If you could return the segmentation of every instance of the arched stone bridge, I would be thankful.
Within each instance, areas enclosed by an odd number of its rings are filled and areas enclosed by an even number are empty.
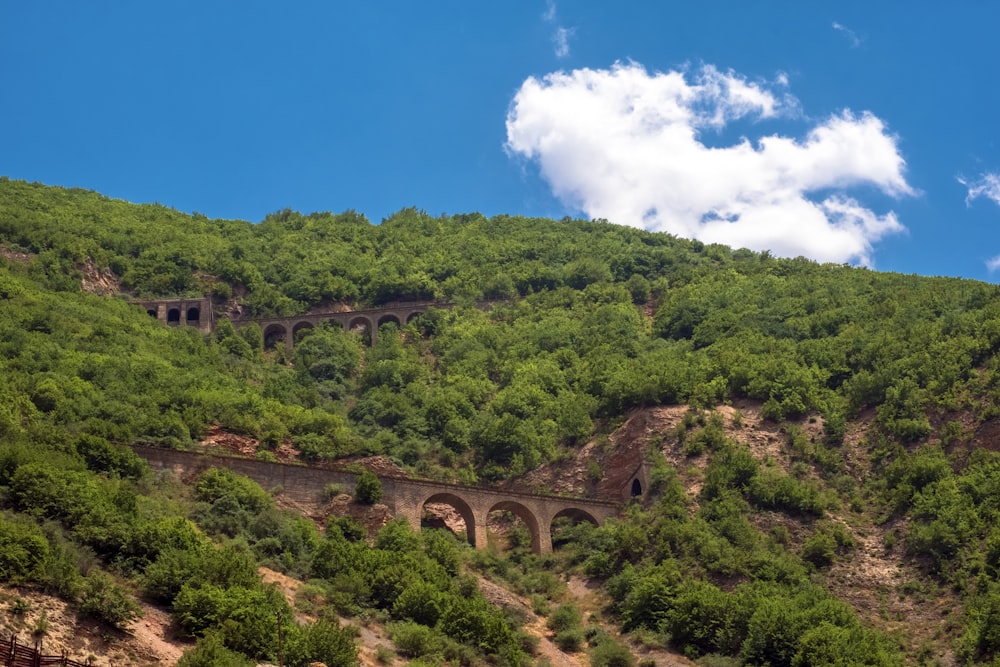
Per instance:
[[[530,532],[533,552],[541,554],[552,552],[551,530],[553,521],[561,517],[588,521],[596,525],[618,515],[624,501],[635,494],[636,482],[643,471],[639,470],[623,487],[620,499],[592,499],[510,492],[480,487],[474,487],[394,477],[381,477],[383,500],[397,518],[404,518],[419,532],[424,511],[429,503],[449,504],[464,518],[468,541],[479,550],[487,547],[487,516],[495,510],[510,511],[522,520]],[[212,467],[224,467],[251,478],[267,490],[281,486],[283,494],[298,502],[315,502],[321,499],[328,484],[337,484],[353,496],[357,475],[350,472],[221,456],[134,445],[135,452],[146,459],[154,470],[170,471],[183,476],[190,476]]]
[[[137,300],[132,302],[144,308],[149,315],[170,326],[178,326],[183,325],[196,327],[203,333],[210,333],[214,327],[214,313],[210,297],[202,298],[187,298],[165,299]]]
[[[292,317],[270,318],[253,318],[233,321],[234,327],[242,327],[254,323],[261,327],[266,348],[283,341],[288,352],[291,353],[295,337],[300,331],[327,323],[335,324],[349,330],[363,330],[368,333],[372,346],[376,342],[379,327],[387,323],[393,323],[401,327],[431,308],[446,309],[451,308],[453,304],[433,302],[413,302],[373,309],[367,309],[344,312],[310,313]]]

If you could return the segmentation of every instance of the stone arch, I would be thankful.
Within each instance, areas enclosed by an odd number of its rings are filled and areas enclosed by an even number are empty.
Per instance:
[[[200,322],[200,308],[196,306],[188,307],[186,314],[186,322],[191,323],[196,323]]]
[[[642,484],[640,479],[636,478],[632,480],[630,492],[631,497],[635,498],[641,496],[643,492]]]
[[[358,316],[349,320],[347,328],[348,332],[358,332],[364,340],[368,343],[372,342],[376,334],[373,329],[371,320],[365,316]]]
[[[287,331],[284,325],[280,323],[272,323],[263,330],[263,335],[264,347],[266,350],[275,348],[279,342],[284,342],[287,335]]]
[[[556,513],[552,518],[549,525],[549,532],[550,538],[553,548],[560,542],[557,533],[557,521],[561,519],[568,519],[577,524],[583,522],[587,522],[595,526],[599,525],[598,520],[590,513],[582,509],[574,507],[567,507]]]
[[[167,324],[179,324],[181,319],[181,312],[180,308],[175,307],[168,309],[167,316]]]
[[[418,317],[424,314],[424,310],[414,310],[407,315],[405,319],[407,324],[408,324]]]
[[[534,513],[524,505],[518,502],[510,500],[495,503],[487,512],[487,516],[494,511],[507,511],[512,513],[523,521],[526,525],[529,531],[531,538],[531,551],[537,554],[542,553],[542,546],[538,520]]]
[[[313,329],[313,324],[308,321],[300,321],[295,323],[292,327],[292,340],[295,341],[298,337],[301,332],[308,329]]]
[[[326,321],[329,326],[338,328],[344,331],[345,327],[342,320],[337,318],[332,318]]]
[[[155,317],[158,318],[160,315],[156,312],[156,308],[147,308],[145,313],[151,317]]]
[[[477,545],[476,538],[476,520],[474,512],[468,503],[460,497],[454,494],[446,492],[442,492],[433,494],[420,503],[420,517],[422,518],[427,504],[432,503],[446,504],[454,508],[464,520],[466,528],[466,538],[473,547],[485,547],[485,545]]]
[[[395,314],[387,313],[378,318],[378,328],[380,328],[384,325],[389,323],[393,323],[399,328],[401,327],[401,323],[399,318]]]
[[[598,520],[591,514],[585,510],[574,507],[568,507],[554,514],[552,521],[563,517],[567,517],[578,522],[587,521],[595,526],[599,525]]]

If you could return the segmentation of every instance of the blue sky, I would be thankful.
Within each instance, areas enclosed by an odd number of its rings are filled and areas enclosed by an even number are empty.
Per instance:
[[[0,2],[0,175],[50,184],[86,188],[135,202],[159,202],[183,211],[255,221],[285,206],[305,212],[356,209],[375,221],[411,205],[429,212],[595,217],[733,245],[908,273],[1000,280],[1000,88],[997,83],[999,5],[995,3],[745,2],[664,3],[550,2],[220,2]]]

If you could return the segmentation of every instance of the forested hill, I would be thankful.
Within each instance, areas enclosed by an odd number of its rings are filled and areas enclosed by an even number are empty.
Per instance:
[[[160,205],[135,205],[90,192],[0,180],[0,579],[44,587],[114,626],[130,618],[129,591],[169,607],[182,631],[202,639],[185,664],[209,664],[207,655],[276,660],[278,625],[290,636],[286,664],[351,663],[350,639],[327,620],[297,625],[287,604],[258,581],[258,562],[315,582],[315,596],[344,615],[372,614],[391,621],[397,647],[430,663],[530,662],[533,649],[512,619],[476,596],[470,570],[501,578],[534,600],[569,645],[592,651],[591,664],[619,664],[625,645],[575,617],[557,576],[573,574],[603,584],[609,606],[599,613],[643,650],[665,645],[715,664],[901,664],[906,661],[990,662],[1000,650],[1000,463],[991,434],[1000,432],[1000,289],[982,282],[882,273],[711,245],[594,221],[428,214],[408,208],[375,225],[358,214],[276,212],[257,224],[183,214]],[[415,535],[392,522],[368,546],[348,521],[332,522],[325,532],[278,510],[270,496],[244,480],[216,475],[183,490],[153,478],[126,446],[138,442],[188,449],[218,429],[258,441],[261,459],[292,449],[306,463],[381,453],[418,476],[468,483],[496,483],[571,460],[587,445],[613,450],[624,420],[666,406],[690,407],[682,422],[644,441],[654,470],[654,490],[616,523],[565,527],[557,556],[474,554],[434,531]],[[211,335],[160,325],[129,298],[212,295],[218,311],[265,316],[416,300],[457,304],[381,332],[375,347],[334,326],[303,332],[291,355],[264,349],[259,328],[234,328],[222,317]],[[904,568],[904,582],[877,594],[934,610],[936,616],[908,628],[889,612],[861,605],[837,574],[874,535],[880,552]],[[762,455],[733,434],[752,412],[784,439],[777,454]]]

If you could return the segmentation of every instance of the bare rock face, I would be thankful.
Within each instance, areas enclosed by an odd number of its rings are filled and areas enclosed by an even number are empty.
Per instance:
[[[81,282],[83,290],[100,296],[113,296],[119,293],[121,290],[118,278],[112,271],[100,268],[89,258],[80,268],[83,275]]]

